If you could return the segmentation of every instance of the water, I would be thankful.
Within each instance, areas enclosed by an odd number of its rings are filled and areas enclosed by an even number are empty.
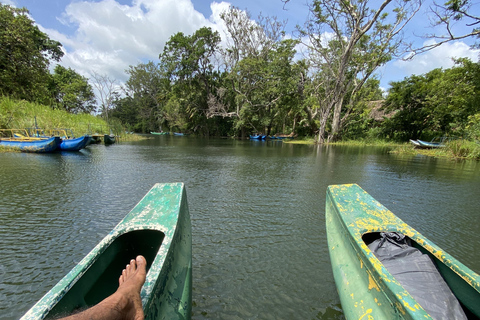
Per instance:
[[[48,154],[0,153],[0,319],[18,319],[101,240],[157,182],[185,182],[192,223],[193,255],[193,319],[343,319],[331,269],[326,239],[324,212],[326,187],[330,184],[357,183],[397,215],[476,272],[480,272],[479,231],[480,162],[466,161],[459,162],[423,157],[404,157],[388,154],[384,148],[324,147],[283,144],[279,142],[260,142],[161,136],[154,139],[108,146],[96,145],[77,153]]]

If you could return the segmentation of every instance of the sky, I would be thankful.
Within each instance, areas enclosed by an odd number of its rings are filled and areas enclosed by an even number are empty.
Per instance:
[[[65,67],[69,67],[88,78],[95,72],[117,80],[120,84],[128,80],[128,75],[124,72],[129,66],[150,61],[157,62],[165,44],[174,33],[181,32],[190,35],[203,26],[217,30],[224,39],[225,29],[219,15],[231,5],[247,10],[255,20],[260,13],[264,16],[274,16],[288,22],[286,29],[287,36],[294,37],[295,25],[304,25],[308,12],[307,0],[291,0],[285,4],[280,0],[231,0],[227,2],[204,0],[0,0],[4,4],[28,8],[31,17],[43,32],[51,38],[62,43],[65,54],[60,63]],[[445,44],[435,49],[417,56],[413,60],[405,61],[399,59],[391,61],[378,70],[377,76],[383,89],[388,89],[390,81],[400,81],[413,74],[420,75],[439,67],[448,68],[453,66],[452,57],[467,57],[474,61],[479,61],[480,51],[471,49],[474,38]],[[429,20],[426,15],[426,5],[410,23],[404,35],[418,46],[427,41],[421,35],[431,32]],[[480,4],[473,6],[473,13],[480,14]]]

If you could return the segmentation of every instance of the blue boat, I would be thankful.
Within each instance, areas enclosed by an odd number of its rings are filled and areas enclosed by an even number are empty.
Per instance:
[[[174,136],[183,136],[186,134],[182,133],[174,132]]]
[[[5,139],[0,140],[0,146],[7,148],[10,148],[14,150],[18,150],[24,152],[42,153],[46,153],[56,151],[59,147],[61,143],[61,137],[51,137],[53,138],[41,139],[17,139],[13,138]]]
[[[266,136],[264,135],[250,135],[250,140],[265,140]]]
[[[60,145],[60,150],[65,151],[78,151],[86,147],[90,140],[90,137],[87,135],[81,137],[73,139],[62,139],[62,141]]]

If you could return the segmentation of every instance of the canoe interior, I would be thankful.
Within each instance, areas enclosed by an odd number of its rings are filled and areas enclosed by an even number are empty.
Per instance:
[[[438,270],[460,303],[460,304],[468,319],[480,319],[480,308],[478,292],[468,283],[450,268],[440,261],[437,257],[433,255],[422,246],[407,236],[407,237],[411,242],[412,246],[418,249],[423,253],[428,255],[435,264]],[[375,240],[380,238],[380,232],[374,232],[370,233],[366,233],[361,237],[367,246]]]
[[[165,236],[163,232],[155,230],[135,230],[121,235],[112,242],[84,274],[52,309],[48,314],[47,319],[68,315],[95,305],[116,291],[118,287],[118,280],[122,271],[132,258],[140,254],[146,258],[148,271],[157,254]]]
[[[347,319],[357,319],[371,317],[375,319],[433,319],[429,315],[393,276],[366,245],[378,237],[379,232],[396,232],[404,235],[411,239],[415,247],[432,257],[435,264],[467,315],[469,319],[480,319],[480,276],[411,227],[395,215],[356,184],[341,185],[329,186],[327,190],[326,209],[326,226],[329,251],[333,274],[344,313]]]

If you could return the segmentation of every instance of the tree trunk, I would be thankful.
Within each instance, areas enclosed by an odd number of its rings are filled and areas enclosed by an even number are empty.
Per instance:
[[[335,103],[333,119],[332,126],[332,130],[331,135],[330,135],[328,140],[331,141],[335,141],[337,138],[340,128],[341,113],[343,102],[343,95],[340,95],[340,99]]]
[[[325,142],[325,138],[326,126],[329,112],[321,112],[320,115],[320,126],[319,130],[318,141],[317,139],[318,144],[324,144]]]

